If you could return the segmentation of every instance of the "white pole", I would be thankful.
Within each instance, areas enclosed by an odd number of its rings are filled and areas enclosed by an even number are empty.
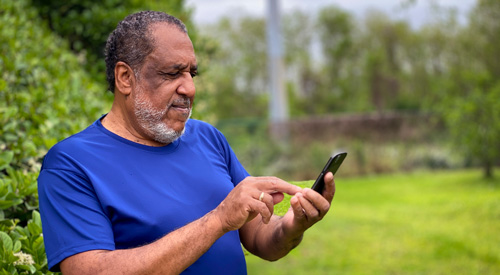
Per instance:
[[[284,68],[283,59],[284,52],[280,25],[280,21],[279,0],[268,0],[267,27],[268,56],[269,68],[270,101],[269,106],[271,134],[273,137],[278,139],[287,138],[288,134],[288,129],[287,124],[289,116],[288,113],[288,105],[286,91],[284,90],[283,75]]]

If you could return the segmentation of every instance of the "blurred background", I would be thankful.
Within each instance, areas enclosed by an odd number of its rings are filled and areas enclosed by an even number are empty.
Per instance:
[[[275,14],[269,14],[269,1],[192,1],[185,3],[192,9],[191,17],[196,27],[198,59],[204,71],[198,81],[198,112],[202,118],[215,124],[227,137],[240,159],[251,173],[257,175],[276,175],[291,180],[313,179],[332,151],[347,150],[350,155],[340,173],[352,175],[441,168],[483,167],[485,176],[492,176],[493,167],[499,163],[500,142],[498,93],[499,57],[498,1],[281,1]],[[278,37],[280,64],[279,72],[272,72],[269,39],[270,18],[280,17],[279,33],[270,34]],[[280,125],[275,126],[272,111],[277,108],[270,93],[273,88],[271,80],[278,75],[280,80],[286,115],[276,119]],[[286,133],[273,139],[273,127]]]
[[[499,2],[491,0],[477,1],[409,0],[395,1],[278,1],[275,13],[269,14],[269,1],[202,1],[105,1],[99,4],[89,1],[2,0],[2,77],[0,81],[2,118],[0,168],[23,166],[36,172],[44,152],[60,139],[83,128],[109,109],[112,96],[105,88],[103,47],[108,34],[125,15],[137,10],[152,9],[168,11],[186,22],[196,50],[201,74],[196,78],[197,98],[193,117],[212,123],[224,133],[243,164],[252,175],[275,175],[290,180],[312,180],[332,152],[342,150],[351,153],[341,174],[352,175],[441,168],[482,167],[487,178],[493,176],[493,167],[499,164],[500,146],[499,98],[500,50]],[[279,71],[270,66],[270,47],[274,47]],[[275,33],[269,34],[270,18],[278,18]],[[278,104],[269,94],[276,86],[280,95]],[[278,116],[271,114],[277,108],[284,109]],[[277,38],[271,46],[267,37]]]
[[[338,150],[350,153],[338,175],[345,179],[395,174],[424,175],[445,171],[476,171],[475,180],[486,179],[496,193],[488,209],[494,228],[499,229],[498,178],[494,177],[500,161],[500,0],[416,0],[352,1],[337,0],[289,1],[168,0],[158,1],[120,0],[93,1],[89,0],[0,0],[0,227],[4,244],[10,239],[12,253],[23,251],[35,256],[35,270],[44,270],[44,257],[38,228],[36,180],[43,156],[57,142],[83,129],[109,110],[113,96],[106,89],[103,49],[107,36],[126,15],[139,10],[161,10],[180,18],[188,27],[198,58],[200,73],[195,79],[197,92],[193,117],[210,122],[223,132],[240,160],[252,175],[275,175],[291,181],[314,180],[330,155]],[[491,246],[485,261],[499,264],[498,255],[491,256]],[[278,4],[271,13],[271,2]]]

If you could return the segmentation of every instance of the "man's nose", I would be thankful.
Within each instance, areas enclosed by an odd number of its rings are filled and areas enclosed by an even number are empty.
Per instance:
[[[192,98],[195,94],[195,87],[193,79],[190,72],[185,72],[177,89],[177,93],[184,95],[190,98]]]

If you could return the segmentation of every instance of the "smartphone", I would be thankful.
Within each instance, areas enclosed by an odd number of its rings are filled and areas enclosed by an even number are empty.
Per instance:
[[[335,174],[347,155],[347,153],[346,152],[342,152],[330,157],[328,161],[311,188],[317,192],[321,194],[323,193],[324,185],[325,185],[324,178],[325,174],[331,171],[334,176]]]

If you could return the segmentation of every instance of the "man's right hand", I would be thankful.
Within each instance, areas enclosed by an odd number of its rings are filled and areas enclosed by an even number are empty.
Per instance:
[[[246,223],[255,218],[259,213],[262,217],[263,223],[267,224],[273,215],[274,205],[283,199],[283,193],[293,195],[302,190],[300,187],[290,184],[276,177],[247,177],[237,185],[219,205],[213,212],[220,220],[223,231],[226,232],[239,229]]]

